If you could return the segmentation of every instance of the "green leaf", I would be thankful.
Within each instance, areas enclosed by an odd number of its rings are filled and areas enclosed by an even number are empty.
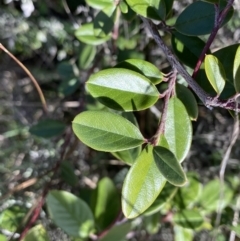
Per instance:
[[[204,41],[197,37],[187,36],[180,33],[176,31],[175,30],[172,34],[172,40],[171,38],[172,46],[173,50],[179,59],[185,64],[194,69],[196,64],[205,45]],[[209,50],[208,53],[210,53]]]
[[[119,2],[121,3],[119,5],[121,12],[125,14],[128,13],[128,6],[124,0],[123,0]]]
[[[116,13],[116,6],[114,5],[110,6],[108,6],[99,12],[94,19],[93,23],[94,31],[95,36],[102,37],[108,36],[111,31],[112,31],[114,24]]]
[[[77,184],[78,180],[77,176],[75,175],[73,166],[70,162],[66,161],[62,161],[64,162],[61,162],[60,171],[61,169],[61,178],[68,184],[72,186],[75,186]]]
[[[238,237],[240,237],[240,224],[236,225],[238,226],[232,226],[228,227],[231,228],[229,229],[235,232]]]
[[[193,230],[184,228],[177,225],[174,225],[174,241],[192,241],[194,237],[194,233]]]
[[[166,16],[170,15],[168,14],[171,13],[174,0],[164,0],[166,8]]]
[[[123,68],[132,70],[139,73],[140,74],[144,75],[147,78],[155,85],[161,83],[164,77],[163,73],[159,71],[159,69],[154,65],[144,60],[138,59],[129,59],[120,63],[115,66],[117,68]]]
[[[104,43],[110,39],[111,37],[111,35],[110,34],[106,36],[102,37],[95,36],[94,31],[93,23],[86,23],[88,24],[83,24],[80,28],[75,31],[75,37],[80,41],[87,44],[92,45],[99,45]]]
[[[199,202],[202,207],[204,207],[205,210],[209,212],[215,211],[219,209],[224,209],[231,201],[233,197],[234,191],[235,190],[231,190],[229,186],[226,183],[223,187],[218,178],[207,183],[206,186],[204,186],[201,197],[200,196]],[[220,201],[220,192],[221,188],[223,189],[223,193],[224,193],[223,197]]]
[[[205,68],[206,74],[211,84],[218,95],[220,95],[224,88],[226,80],[226,75],[223,67],[221,63],[218,59],[218,58],[212,55],[206,55],[205,58]]]
[[[131,224],[128,222],[118,225],[114,225],[106,234],[106,235],[99,239],[99,241],[112,241],[114,240],[119,241],[124,241],[125,236],[130,232],[131,228]]]
[[[234,84],[235,88],[238,93],[240,92],[240,46],[239,46],[236,52],[234,60],[233,72],[234,80]]]
[[[74,77],[73,65],[68,62],[64,61],[65,62],[60,62],[62,63],[58,64],[57,69],[58,74],[60,75],[62,79],[70,79]]]
[[[74,132],[81,141],[85,144],[94,149],[102,151],[114,152],[124,150],[130,149],[142,145],[145,141],[145,140],[137,127],[127,120],[121,116],[117,114],[105,111],[86,111],[78,115],[74,118],[72,126]]]
[[[191,145],[192,137],[192,128],[190,119],[188,114],[184,106],[178,98],[174,97],[172,98],[171,98],[168,105],[167,116],[167,120],[165,124],[165,130],[164,135],[167,142],[167,146],[165,142],[160,141],[158,145],[162,146],[168,149],[172,152],[173,152],[179,162],[182,162],[187,155],[189,151]]]
[[[87,88],[93,97],[98,99],[101,103],[112,109],[123,111],[131,111],[142,110],[150,107],[157,101],[159,97],[159,93],[155,86],[150,82],[147,78],[140,74],[131,70],[119,68],[113,68],[100,71],[97,73],[92,75],[87,82]]]
[[[63,80],[60,85],[58,90],[62,95],[67,96],[72,95],[79,87],[80,83],[78,79],[77,78],[73,78],[71,79]]]
[[[100,10],[105,8],[109,6],[111,6],[115,3],[114,2],[113,0],[86,0],[86,3],[93,8],[97,9],[101,9]]]
[[[159,220],[161,219],[160,214],[161,213],[154,213],[153,215],[149,216],[145,216],[143,220],[144,222],[144,226],[145,226],[148,233],[152,235],[157,233],[159,229],[161,224],[160,224]]]
[[[64,191],[53,190],[48,193],[46,201],[47,201],[47,206],[51,217],[53,221],[69,235],[74,237],[78,237],[85,238],[89,236],[89,234],[93,232],[94,222],[93,215],[88,205],[84,201],[72,194],[68,192]]]
[[[157,146],[153,148],[153,153],[155,162],[158,168],[162,174],[166,179],[168,181],[172,184],[176,186],[183,186],[186,182],[187,180],[184,172],[181,166],[176,158],[172,152],[165,148],[160,146]]]
[[[30,133],[39,137],[50,138],[56,136],[57,136],[63,133],[66,127],[66,125],[60,121],[56,120],[52,120],[48,119],[50,120],[45,120],[39,121],[37,125],[32,126],[29,130]]]
[[[202,216],[200,215],[199,211],[187,210],[180,210],[182,211],[175,214],[174,213],[173,221],[178,225],[184,228],[195,229],[200,226],[202,225],[203,221],[204,221]]]
[[[147,0],[126,0],[126,1],[132,10],[134,11],[138,14],[142,16],[147,18],[151,18],[157,20],[164,20],[166,15],[166,10],[165,1],[163,0],[151,0],[153,1]]]
[[[38,224],[40,225],[37,225],[30,229],[27,234],[23,240],[24,241],[50,241],[49,236],[48,238],[47,232],[43,226],[44,225]]]
[[[154,160],[153,153],[153,146],[147,145],[137,159],[130,169],[126,177],[123,185],[122,194],[122,209],[125,216],[130,219],[138,216],[144,212],[154,201],[160,193],[166,182],[165,178],[160,173],[156,164]]]
[[[187,111],[189,116],[190,116],[191,120],[197,120],[198,114],[198,105],[196,99],[193,94],[191,90],[188,89],[188,88],[181,84],[176,84],[176,94],[178,98],[184,105]]]
[[[88,69],[91,65],[96,55],[97,49],[95,46],[89,45],[84,45],[84,44],[80,46],[80,53],[78,63],[80,69]]]
[[[92,201],[93,200],[91,204],[95,219],[96,222],[98,226],[102,231],[106,228],[115,220],[121,209],[120,195],[119,194],[112,180],[107,177],[101,179],[98,183],[97,187],[94,191],[94,193],[92,197]]]
[[[193,35],[193,36],[209,34],[212,30],[214,26],[215,18],[215,9],[213,4],[205,2],[199,1],[198,1],[191,4],[181,13],[177,19],[175,26],[176,30],[186,35]],[[233,14],[233,8],[231,8],[231,9],[228,13],[226,19],[225,17],[224,23],[225,23],[230,20]]]

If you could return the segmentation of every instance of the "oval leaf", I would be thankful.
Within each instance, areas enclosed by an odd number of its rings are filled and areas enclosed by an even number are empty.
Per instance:
[[[154,85],[161,83],[164,77],[163,73],[160,72],[158,68],[154,65],[144,60],[138,59],[129,59],[120,63],[115,66],[117,68],[123,68],[132,70],[141,74],[148,78]]]
[[[49,138],[62,134],[66,126],[65,124],[59,121],[55,120],[50,120],[50,119],[48,120],[44,120],[37,122],[39,123],[35,125],[30,128],[30,133],[39,137]]]
[[[81,69],[85,69],[89,68],[93,61],[96,55],[97,51],[97,50],[96,46],[88,45],[82,45],[80,49],[80,53],[78,62],[79,66]]]
[[[236,52],[234,60],[233,74],[234,78],[234,84],[235,88],[238,93],[240,92],[240,46],[239,46]]]
[[[138,14],[144,16],[142,17],[151,18],[157,20],[164,20],[166,15],[166,10],[165,1],[163,0],[151,0],[153,1],[145,0],[126,0],[126,1],[132,10],[134,11]]]
[[[210,34],[214,26],[215,18],[215,9],[213,4],[205,2],[199,1],[198,1],[191,4],[181,13],[177,19],[175,26],[176,30],[186,35],[193,35],[195,36],[200,35]],[[231,9],[228,13],[226,19],[225,17],[224,23],[226,23],[230,19],[233,14],[233,8],[231,8]]]
[[[218,58],[212,55],[206,55],[205,60],[205,69],[207,77],[217,94],[220,95],[224,88],[226,80],[226,75],[223,67],[221,63],[218,59]]]
[[[142,135],[137,127],[129,121],[117,114],[105,111],[87,111],[78,115],[74,118],[72,126],[74,132],[79,139],[85,144],[94,149],[101,151],[106,151],[111,152],[125,150],[133,148],[142,145],[145,141]]]
[[[196,120],[198,116],[198,105],[196,99],[193,94],[191,90],[188,89],[188,88],[181,84],[176,84],[176,92],[178,99],[182,100],[181,101],[184,105],[188,113],[188,114],[192,120]]]
[[[167,120],[165,124],[165,130],[164,134],[166,141],[162,141],[163,139],[160,140],[159,145],[164,147],[168,149],[172,152],[173,152],[179,162],[182,162],[188,153],[190,148],[192,137],[192,128],[190,119],[188,114],[184,106],[178,98],[174,97],[172,98],[171,98],[168,105],[167,116]],[[167,145],[166,143],[167,140]]]
[[[131,111],[142,110],[150,107],[157,101],[159,97],[159,93],[155,86],[144,76],[135,72],[131,70],[118,68],[113,68],[100,71],[97,73],[92,75],[87,82],[87,88],[93,97],[98,99],[101,103],[112,109],[123,111]]]
[[[44,225],[38,224],[40,225],[37,225],[30,229],[27,234],[24,238],[23,241],[50,241],[49,236],[48,238],[47,232],[43,226]]]
[[[50,191],[46,199],[48,208],[50,215],[54,222],[68,234],[74,237],[79,237],[84,238],[88,237],[93,230],[94,226],[94,222],[93,215],[88,205],[84,201],[79,198],[68,192],[64,191],[52,190],[54,191]]]
[[[175,223],[182,227],[191,229],[195,229],[200,226],[202,225],[203,221],[204,221],[202,216],[200,215],[199,211],[187,210],[182,210],[182,211],[175,214],[174,215],[173,219]]]
[[[176,158],[172,152],[165,148],[160,146],[157,146],[153,148],[153,153],[155,162],[158,168],[164,177],[172,184],[176,186],[183,186],[186,182],[187,181],[186,176],[181,166]]]
[[[110,34],[106,36],[102,37],[95,36],[94,31],[93,23],[86,23],[88,24],[83,24],[80,28],[75,31],[75,37],[80,41],[87,44],[94,45],[98,45],[102,44],[107,41],[111,38],[111,36]]]
[[[157,197],[166,183],[166,179],[160,173],[156,164],[154,160],[153,153],[153,147],[148,145],[144,149],[138,158],[132,166],[129,171],[124,181],[122,192],[122,207],[124,215],[128,218],[134,218],[138,216],[144,212],[154,201]]]

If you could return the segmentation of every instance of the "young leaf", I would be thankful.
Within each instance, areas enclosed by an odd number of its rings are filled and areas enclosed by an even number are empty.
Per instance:
[[[234,60],[233,74],[234,78],[234,86],[237,92],[239,93],[240,91],[240,46],[239,46],[236,52]]]
[[[35,125],[31,127],[29,131],[30,133],[39,137],[49,138],[62,134],[66,126],[65,124],[60,121],[56,120],[52,120],[48,119],[50,120],[44,120],[40,121]]]
[[[226,80],[226,75],[223,67],[221,63],[218,59],[218,58],[212,55],[206,55],[205,60],[205,71],[208,78],[208,79],[216,92],[217,92],[218,95],[220,95],[224,88]]]
[[[147,0],[126,0],[126,1],[132,10],[134,11],[138,14],[144,16],[142,17],[151,18],[157,20],[164,20],[166,15],[166,8],[165,1],[163,0],[155,0],[151,1]]]
[[[122,192],[122,207],[124,215],[129,219],[134,218],[138,216],[144,212],[154,201],[157,197],[166,183],[166,179],[160,173],[156,164],[154,160],[153,153],[153,146],[147,145],[132,166],[129,171],[124,181]]]
[[[127,120],[121,116],[117,114],[105,111],[86,111],[76,116],[73,121],[72,127],[74,132],[79,139],[85,144],[94,149],[101,151],[113,152],[130,149],[141,145],[145,142],[144,138],[137,127]]]
[[[101,230],[103,230],[106,228],[115,220],[121,209],[121,205],[120,196],[114,184],[110,178],[106,177],[101,179],[98,183],[97,187],[94,191],[91,204],[95,219],[96,222]]]
[[[87,82],[87,88],[93,97],[98,99],[101,103],[112,109],[123,111],[131,111],[142,110],[150,107],[157,101],[159,97],[159,93],[155,86],[144,76],[135,72],[131,70],[118,68],[113,68],[100,71],[97,73],[92,75]]]
[[[192,137],[192,128],[190,119],[188,114],[184,106],[178,98],[174,97],[172,98],[171,98],[168,105],[167,116],[167,120],[165,124],[165,130],[164,134],[166,141],[160,141],[158,145],[162,146],[168,149],[172,152],[173,152],[179,162],[182,162],[188,153],[188,152],[190,148]],[[167,140],[167,144],[166,146],[166,142]]]
[[[120,63],[115,66],[117,68],[123,68],[132,70],[139,73],[140,74],[144,75],[147,78],[155,85],[161,83],[164,77],[163,73],[161,73],[157,67],[149,62],[139,59],[129,59]]]
[[[181,101],[184,105],[188,113],[188,114],[192,120],[196,120],[198,116],[198,105],[196,99],[193,94],[188,88],[181,84],[176,84],[176,94],[177,96]]]
[[[162,174],[166,179],[168,181],[172,184],[176,186],[183,186],[186,182],[187,181],[186,176],[181,166],[176,158],[172,152],[165,148],[160,146],[157,146],[153,148],[153,153],[155,162],[158,168]]]
[[[49,236],[48,238],[47,232],[43,226],[44,225],[38,224],[40,225],[37,225],[30,229],[27,234],[24,238],[23,241],[50,241]]]
[[[125,1],[120,1],[119,7],[121,11],[123,14],[127,14],[128,12],[128,6]]]
[[[94,224],[94,220],[93,215],[88,205],[84,201],[79,198],[68,192],[64,191],[53,190],[49,192],[46,200],[48,209],[51,217],[53,221],[69,235],[76,237],[85,238],[89,236],[89,234],[93,232]]]
[[[181,210],[181,211],[175,214],[174,215],[173,219],[175,223],[184,228],[194,229],[202,225],[203,221],[204,221],[202,216],[200,215],[199,211],[187,210]]]
[[[177,225],[174,225],[174,241],[192,241],[194,237],[194,231],[190,229],[184,228]]]
[[[207,2],[197,1],[188,6],[179,16],[177,19],[175,26],[176,30],[186,35],[193,35],[193,36],[209,34],[212,30],[214,26],[215,18],[215,9],[213,4]],[[225,23],[230,20],[233,14],[233,8],[231,8],[226,17],[224,23]]]
[[[86,23],[88,24],[83,24],[80,28],[75,31],[75,37],[80,41],[87,44],[94,45],[98,45],[102,44],[107,41],[111,38],[111,36],[110,34],[103,37],[101,37],[95,36],[94,31],[93,23]]]

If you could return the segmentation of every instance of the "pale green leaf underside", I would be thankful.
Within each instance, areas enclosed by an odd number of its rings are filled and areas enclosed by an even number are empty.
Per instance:
[[[131,70],[119,68],[113,68],[109,69],[103,70],[91,76],[87,83],[87,88],[90,93],[93,97],[97,99],[103,104],[110,108],[117,110],[124,111],[129,111],[142,110],[150,107],[157,101],[159,97],[159,93],[155,86],[144,76],[138,73]]]
[[[181,166],[176,158],[172,152],[165,148],[160,146],[157,146],[153,148],[153,153],[155,162],[160,171],[165,178],[172,184],[176,186],[182,186],[186,183],[187,179],[185,174]]]
[[[74,132],[81,141],[85,144],[94,149],[101,151],[113,152],[130,149],[139,146],[145,142],[144,138],[137,127],[129,121],[117,114],[105,111],[86,111],[76,116],[73,122],[72,126]]]
[[[220,95],[224,88],[226,80],[226,75],[223,67],[221,63],[218,59],[218,58],[212,55],[206,55],[205,60],[205,70],[207,77],[215,91],[216,91],[218,95]]]
[[[152,204],[159,194],[166,183],[166,179],[161,175],[155,162],[153,156],[153,147],[148,145],[145,148],[130,169],[125,179],[122,192],[122,207],[124,215],[128,218],[134,218],[138,216],[142,213]]]

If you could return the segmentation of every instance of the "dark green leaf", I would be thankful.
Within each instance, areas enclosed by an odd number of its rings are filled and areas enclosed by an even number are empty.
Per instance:
[[[65,129],[66,125],[60,121],[56,120],[52,120],[48,119],[50,120],[44,120],[37,122],[39,123],[31,127],[29,131],[30,133],[39,137],[50,138],[62,134]]]
[[[106,228],[115,220],[121,209],[120,195],[119,194],[111,179],[107,177],[101,179],[98,183],[97,187],[93,194],[92,198],[92,202],[91,204],[96,222],[98,226],[102,231]]]
[[[129,111],[142,110],[150,107],[157,101],[159,97],[159,93],[155,86],[144,76],[138,73],[131,70],[124,69],[118,68],[113,68],[100,71],[97,73],[92,75],[87,82],[87,88],[93,97],[98,99],[102,103],[108,107],[116,110],[125,111]]]
[[[240,46],[239,46],[236,52],[234,60],[233,74],[234,78],[234,84],[235,88],[238,93],[240,92]]]
[[[189,66],[194,69],[196,64],[203,49],[205,45],[204,41],[197,37],[187,36],[180,33],[176,31],[175,30],[172,34],[172,46],[175,53],[180,60],[185,64]]]
[[[97,50],[98,49],[94,46],[90,45],[81,45],[79,59],[78,64],[79,62],[79,68],[84,69],[85,69],[89,68],[93,61],[95,57]]]
[[[88,205],[84,201],[79,198],[68,192],[64,191],[53,190],[48,193],[46,201],[47,201],[47,206],[51,217],[53,221],[69,235],[74,237],[78,237],[85,238],[89,236],[89,234],[93,232],[94,222],[93,215]]]
[[[139,73],[140,74],[144,75],[147,78],[155,85],[161,83],[164,77],[163,73],[160,72],[158,68],[149,62],[139,59],[129,59],[120,63],[115,66],[117,68],[123,68],[132,70]]]
[[[155,162],[158,168],[162,174],[166,179],[168,181],[172,184],[176,186],[183,186],[186,182],[187,180],[184,172],[181,166],[176,158],[172,152],[165,148],[160,146],[157,146],[153,148],[153,153]]]
[[[92,148],[97,150],[104,151],[113,152],[130,149],[138,146],[142,145],[145,141],[142,135],[137,127],[127,120],[120,115],[105,111],[86,111],[76,116],[72,124],[74,132],[81,141]]]
[[[165,1],[163,0],[155,0],[151,1],[147,0],[126,0],[126,1],[132,10],[136,12],[138,14],[143,16],[144,17],[151,18],[157,20],[164,20],[166,15],[166,10]]]
[[[86,23],[88,24],[83,24],[80,28],[75,31],[75,37],[80,41],[87,44],[94,45],[98,45],[102,44],[107,41],[111,38],[111,36],[110,34],[106,36],[102,37],[95,36],[94,31],[93,23]]]
[[[144,212],[154,201],[160,193],[166,182],[165,178],[161,175],[155,162],[153,156],[153,147],[148,145],[144,149],[130,169],[125,179],[122,191],[122,208],[124,215],[128,218],[134,218],[138,216]]]
[[[74,77],[73,65],[68,62],[62,62],[57,66],[57,70],[58,74],[62,77],[61,78],[65,79],[69,79]]]
[[[76,185],[78,180],[74,172],[74,168],[73,168],[72,164],[67,161],[63,161],[62,163],[61,161],[60,171],[61,169],[61,178],[68,184],[72,186],[75,186]]]
[[[193,94],[191,90],[188,89],[188,88],[181,84],[176,84],[176,92],[178,99],[182,100],[181,101],[184,105],[188,113],[188,114],[192,120],[197,120],[198,114],[198,105],[196,99]]]
[[[39,224],[35,226],[29,230],[27,234],[23,240],[24,241],[50,241],[50,240],[44,227],[42,226],[44,225]]]
[[[195,229],[200,226],[202,225],[203,221],[204,221],[202,216],[200,215],[199,211],[187,210],[180,210],[182,211],[175,214],[174,215],[173,219],[176,224],[182,227],[191,229]]]
[[[166,16],[167,16],[171,13],[174,0],[164,0],[166,8]]]
[[[62,95],[67,96],[72,95],[79,87],[80,83],[78,79],[76,78],[71,79],[63,80],[60,85],[58,90]]]
[[[186,35],[195,35],[193,36],[200,35],[209,34],[212,30],[214,26],[215,18],[215,9],[213,4],[205,2],[200,1],[196,1],[188,6],[180,15],[177,20],[175,26],[176,30]],[[233,13],[233,9],[232,7],[224,21],[225,24],[232,17]]]
[[[218,58],[212,55],[206,55],[205,58],[205,69],[208,79],[218,95],[220,95],[225,85],[226,79],[226,75],[223,67],[221,63],[218,59]]]

